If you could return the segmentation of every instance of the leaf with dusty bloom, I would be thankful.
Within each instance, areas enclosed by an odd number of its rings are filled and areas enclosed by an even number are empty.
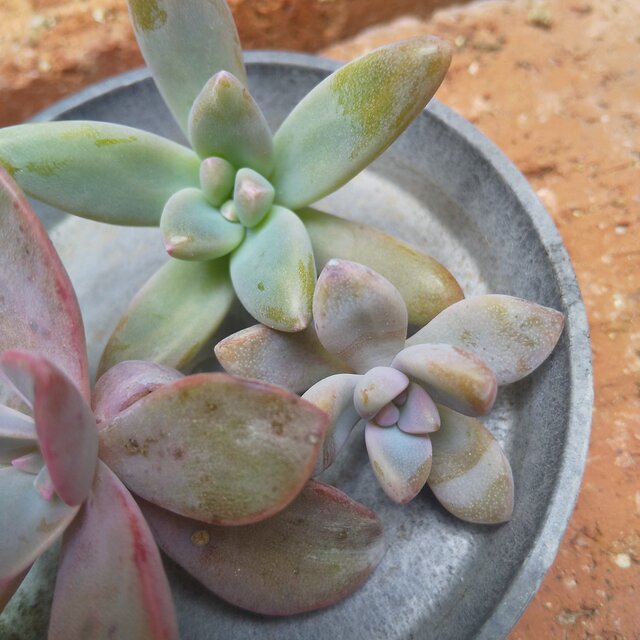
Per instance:
[[[187,5],[181,0],[129,0],[129,11],[138,43],[162,96],[185,133],[188,131],[188,116],[194,101],[208,80],[220,70],[230,71],[246,85],[246,76],[238,34],[230,11],[225,0],[191,0]]]
[[[261,520],[284,508],[297,494],[311,475],[327,426],[327,416],[311,404],[278,387],[221,374],[198,374],[162,386],[114,417],[110,424],[100,431],[100,456],[131,490],[145,499],[177,513],[203,521],[222,524],[243,524]]]
[[[406,399],[399,408],[398,428],[407,433],[418,434],[428,434],[438,430],[440,426],[440,419],[438,410],[434,402],[427,392],[418,384],[411,383],[408,388],[408,391]]]
[[[331,260],[324,268],[317,282],[313,302],[313,314],[316,331],[323,346],[332,354],[343,360],[358,373],[364,373],[375,366],[387,366],[404,345],[407,329],[407,310],[400,294],[388,280],[363,265],[343,260]]]
[[[564,321],[563,313],[526,300],[510,296],[493,294],[480,296],[461,301],[446,309],[408,340],[407,344],[414,345],[425,343],[448,343],[472,352],[480,358],[494,371],[499,385],[517,381],[532,372],[550,355],[562,332]]]
[[[267,615],[289,615],[326,607],[344,598],[356,590],[371,574],[384,555],[385,547],[381,522],[373,512],[332,487],[311,480],[289,507],[272,518],[256,524],[240,527],[215,527],[177,516],[148,504],[140,505],[162,550],[216,595],[241,608]]]
[[[79,216],[112,224],[143,226],[157,226],[165,203],[177,189],[199,186],[199,158],[190,149],[159,136],[138,129],[110,123],[83,121],[66,121],[25,124],[0,130],[0,167],[5,167],[27,194],[55,207]]]
[[[274,138],[276,168],[273,178],[279,204],[292,208],[305,206],[334,191],[367,166],[395,140],[421,111],[434,94],[443,79],[450,62],[450,46],[445,41],[431,37],[418,37],[379,48],[342,67],[305,96],[283,123]]]
[[[422,327],[444,309],[464,297],[460,286],[454,277],[442,264],[408,244],[374,227],[356,223],[310,208],[306,208],[297,212],[306,227],[311,239],[318,272],[333,258],[348,260],[367,266],[386,278],[399,290],[407,306],[409,323]]]
[[[512,516],[514,489],[512,472],[508,461],[497,441],[479,420],[465,416],[440,405],[441,427],[439,431],[431,435],[433,446],[433,463],[428,483],[440,503],[454,515],[466,521],[484,524],[495,524],[508,521]]]
[[[106,345],[99,367],[99,375],[119,362],[127,360],[148,360],[179,369],[186,366],[213,335],[223,320],[234,298],[233,289],[229,279],[227,258],[222,258],[214,261],[194,262],[170,260],[160,268],[133,298]]]
[[[402,393],[409,386],[409,380],[405,374],[390,367],[374,367],[360,378],[354,392],[354,404],[357,412],[364,420],[370,420],[385,406]]]
[[[64,533],[52,606],[48,640],[68,640],[72,638],[114,638],[142,640],[177,640],[178,634],[176,615],[167,578],[164,571],[160,554],[148,526],[133,497],[112,472],[104,464],[99,463],[91,495],[75,519]]]

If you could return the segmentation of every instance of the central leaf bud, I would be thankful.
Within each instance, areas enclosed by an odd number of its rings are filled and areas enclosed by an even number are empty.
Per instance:
[[[236,173],[233,201],[236,214],[241,224],[246,227],[254,227],[261,221],[271,208],[274,202],[275,192],[270,182],[257,172],[249,168],[242,168]]]

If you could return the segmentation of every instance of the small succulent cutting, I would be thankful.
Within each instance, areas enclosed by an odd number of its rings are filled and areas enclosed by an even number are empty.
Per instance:
[[[361,264],[332,259],[322,271],[315,290],[313,305],[314,328],[299,336],[284,335],[263,326],[250,327],[218,343],[215,354],[228,371],[284,384],[300,391],[313,384],[302,396],[330,414],[331,422],[316,469],[317,474],[330,466],[356,424],[364,419],[366,447],[377,480],[392,500],[402,503],[412,500],[427,482],[443,506],[459,518],[477,523],[498,523],[510,519],[513,506],[513,481],[508,461],[490,432],[475,418],[489,413],[496,397],[497,385],[517,381],[538,367],[552,351],[563,329],[562,313],[511,296],[487,295],[461,301],[448,307],[407,341],[407,310],[401,295],[387,279]],[[312,363],[301,371],[300,362]]]
[[[112,224],[160,226],[164,246],[171,257],[134,298],[108,342],[100,367],[101,372],[126,359],[146,359],[179,368],[184,367],[215,332],[232,302],[234,291],[252,316],[269,327],[290,333],[308,326],[317,272],[330,257],[341,257],[365,262],[391,279],[407,299],[414,324],[423,324],[462,295],[458,284],[442,265],[384,233],[306,208],[313,202],[339,188],[376,158],[409,125],[435,93],[450,63],[450,45],[434,37],[421,37],[383,47],[343,67],[312,90],[287,117],[274,136],[249,90],[236,29],[225,0],[130,0],[130,12],[140,47],[163,97],[194,150],[137,129],[100,122],[56,122],[16,126],[0,131],[0,163],[29,195],[73,214]]]
[[[0,609],[5,607],[37,558],[62,536],[62,545],[49,628],[49,639],[112,637],[156,640],[178,638],[174,607],[156,543],[211,590],[234,604],[264,613],[286,614],[325,606],[349,594],[367,578],[384,553],[381,525],[375,514],[332,487],[309,480],[327,425],[327,416],[310,403],[279,387],[218,373],[186,376],[161,364],[125,361],[103,375],[90,395],[83,326],[73,289],[44,229],[11,179],[0,169],[0,236],[4,242],[0,258],[0,507],[3,534],[0,543]]]

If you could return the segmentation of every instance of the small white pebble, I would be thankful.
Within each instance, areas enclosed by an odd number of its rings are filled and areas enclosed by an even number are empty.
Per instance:
[[[626,234],[627,230],[627,225],[617,225],[615,228],[615,233],[619,235],[623,235]]]
[[[614,560],[615,564],[619,567],[623,569],[629,569],[631,566],[631,557],[626,553],[620,553],[615,555]]]
[[[478,63],[474,61],[469,65],[468,69],[468,73],[473,76],[477,75],[477,74],[479,70],[479,65]]]

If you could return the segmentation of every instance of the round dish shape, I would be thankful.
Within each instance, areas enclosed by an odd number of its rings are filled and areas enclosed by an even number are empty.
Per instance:
[[[552,356],[527,379],[501,389],[494,409],[484,422],[500,442],[512,466],[515,483],[515,508],[512,521],[502,526],[479,526],[461,522],[444,511],[426,488],[410,505],[391,504],[377,483],[368,464],[361,430],[356,430],[334,466],[322,477],[377,512],[383,520],[388,552],[370,580],[350,598],[327,609],[288,618],[267,618],[245,613],[220,601],[169,560],[165,560],[176,600],[182,640],[225,638],[294,640],[328,638],[335,640],[432,638],[493,640],[505,636],[517,621],[553,561],[578,493],[588,445],[592,400],[591,354],[586,316],[571,264],[556,228],[522,175],[490,141],[450,109],[434,101],[372,166],[318,206],[334,214],[373,225],[411,243],[442,262],[459,280],[467,296],[491,292],[515,295],[562,311],[567,318],[564,333]],[[166,257],[158,230],[114,227],[70,217],[36,202],[35,207],[45,223],[76,288],[85,321],[90,361],[94,373],[101,351],[128,300]],[[145,69],[125,74],[94,86],[42,112],[36,119],[89,119],[123,123],[184,141]],[[251,90],[274,131],[298,100],[339,65],[310,55],[254,51],[246,55]],[[44,637],[55,572],[55,550],[40,559],[0,620],[0,636],[25,640]],[[220,330],[221,337],[253,322],[238,308]]]

